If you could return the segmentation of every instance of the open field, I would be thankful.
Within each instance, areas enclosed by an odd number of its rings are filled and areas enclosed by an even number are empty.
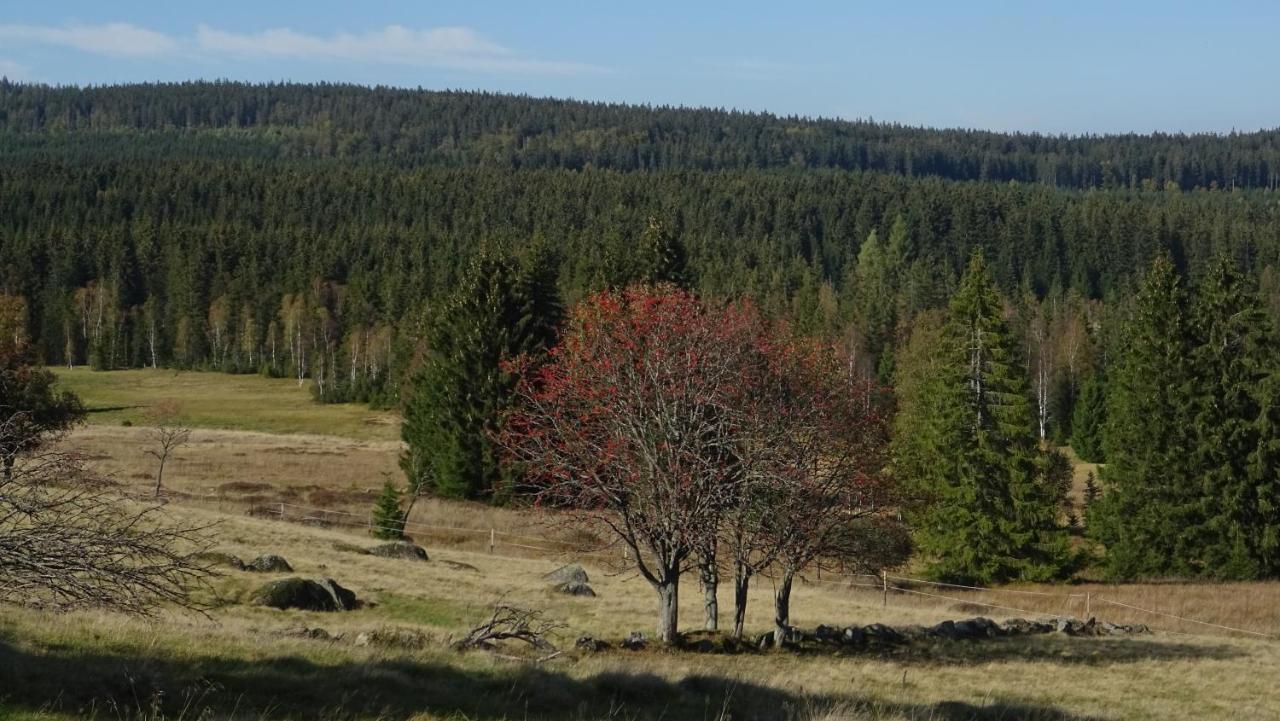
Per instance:
[[[315,404],[306,388],[294,380],[208,372],[140,369],[100,372],[85,368],[51,367],[63,385],[83,398],[89,413],[87,421],[94,425],[146,424],[148,411],[160,403],[175,401],[180,405],[180,422],[194,428],[235,430],[285,434],[314,434],[360,440],[394,441],[399,439],[398,420],[395,414],[370,410],[361,404]]]
[[[263,576],[232,571],[216,582],[211,619],[176,614],[145,623],[97,613],[72,614],[51,625],[48,614],[6,609],[0,620],[0,684],[9,714],[24,718],[124,718],[158,718],[148,708],[154,699],[171,719],[178,717],[186,696],[193,696],[190,719],[202,712],[213,718],[640,718],[701,719],[729,718],[1054,719],[1280,718],[1280,699],[1272,691],[1280,666],[1280,644],[1273,641],[1163,632],[1131,638],[1071,638],[1059,636],[939,643],[897,651],[840,656],[779,654],[713,655],[651,651],[566,655],[538,665],[446,650],[443,641],[467,627],[497,598],[540,608],[568,624],[561,647],[583,633],[612,638],[651,627],[653,595],[642,580],[586,563],[599,598],[579,599],[551,594],[541,576],[560,560],[516,558],[432,547],[432,561],[421,563],[358,556],[335,548],[335,542],[362,542],[359,536],[262,519],[171,506],[171,513],[193,520],[218,520],[219,549],[246,556],[279,551],[305,576],[331,575],[377,606],[337,615],[251,608],[240,603]],[[971,615],[973,610],[894,593],[886,609],[879,594],[812,582],[796,589],[795,611],[801,623],[929,623]],[[432,640],[422,649],[377,649],[350,645],[357,632],[387,626],[420,628]],[[769,627],[769,580],[761,579],[752,598],[751,629]],[[347,637],[335,642],[284,637],[284,630],[319,626]],[[697,589],[686,588],[681,611],[687,628],[698,623]],[[1221,605],[1243,588],[1218,588],[1218,601],[1193,593],[1196,602]],[[1280,592],[1274,586],[1254,590],[1257,601],[1275,603]],[[456,570],[442,561],[466,562],[479,570]],[[1151,601],[1159,589],[1145,589]]]
[[[349,545],[373,545],[360,524],[385,473],[397,473],[395,437],[359,437],[357,423],[326,435],[201,428],[166,474],[172,517],[211,526],[216,549],[246,558],[279,552],[305,577],[330,576],[374,605],[350,612],[329,614],[255,608],[245,603],[252,589],[276,576],[228,570],[199,596],[212,607],[208,616],[165,612],[158,619],[136,620],[95,612],[56,615],[31,609],[0,608],[0,718],[43,719],[535,719],[876,719],[895,720],[1280,719],[1280,696],[1272,690],[1280,668],[1280,641],[1145,613],[1130,606],[1278,636],[1280,630],[1280,583],[1023,586],[982,591],[937,587],[894,578],[888,600],[872,579],[805,572],[792,597],[796,624],[929,624],[979,615],[996,618],[1091,614],[1116,623],[1147,623],[1155,633],[1130,637],[1074,638],[1058,634],[967,642],[927,642],[882,652],[706,654],[662,651],[585,653],[573,650],[573,640],[584,634],[615,640],[634,630],[652,630],[655,596],[644,580],[616,565],[618,552],[592,555],[545,551],[521,545],[565,548],[580,532],[553,515],[426,499],[415,506],[413,535],[432,555],[426,564],[354,554]],[[448,650],[447,641],[473,625],[497,599],[541,609],[567,626],[556,642],[566,653],[541,664]],[[147,428],[111,422],[78,429],[64,442],[136,494],[149,487],[151,460],[142,454]],[[183,406],[214,425],[220,413],[261,425],[260,400],[276,380],[184,373],[202,390]],[[83,373],[87,405],[139,406],[172,396],[157,372],[141,371],[129,382]],[[597,599],[552,594],[542,574],[571,559],[584,563]],[[359,632],[388,627],[420,631],[428,640],[422,648],[354,646]],[[747,628],[757,634],[772,627],[771,579],[756,579]],[[693,631],[701,624],[701,594],[690,576],[682,592],[682,628]],[[291,383],[298,414],[369,413],[358,409],[315,405]],[[352,527],[319,527],[315,508],[354,513]],[[345,635],[338,641],[310,640],[284,634],[303,626]],[[730,591],[722,587],[722,624],[729,622]],[[488,552],[489,530],[497,530],[497,553]],[[289,522],[269,515],[282,502]]]

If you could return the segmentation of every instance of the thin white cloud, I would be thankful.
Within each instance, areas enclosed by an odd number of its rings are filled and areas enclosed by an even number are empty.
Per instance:
[[[178,49],[178,42],[165,34],[130,24],[117,22],[98,25],[72,25],[58,27],[12,24],[0,24],[0,40],[58,45],[96,54],[118,57],[153,57],[166,54]]]
[[[482,36],[467,27],[442,27],[417,30],[396,25],[361,33],[340,33],[330,36],[309,35],[285,27],[254,33],[234,33],[201,25],[196,32],[196,44],[204,52],[244,57],[262,57],[407,65],[487,72],[514,72],[536,74],[574,74],[600,72],[601,68],[585,64],[539,60],[523,56]]]

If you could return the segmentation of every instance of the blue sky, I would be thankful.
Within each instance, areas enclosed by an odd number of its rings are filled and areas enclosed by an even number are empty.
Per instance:
[[[275,2],[270,0],[37,2],[6,1],[0,9],[0,74],[23,80],[67,84],[225,78],[244,80],[327,80],[415,87],[480,89],[599,100],[724,107],[804,115],[885,120],[919,125],[1064,132],[1230,131],[1280,126],[1280,2],[1079,1],[1075,2],[749,2],[442,2]]]

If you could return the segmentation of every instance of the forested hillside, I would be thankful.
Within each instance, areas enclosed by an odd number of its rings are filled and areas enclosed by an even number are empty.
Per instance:
[[[1191,135],[1169,134],[1072,137],[957,129],[940,130],[864,121],[853,122],[715,110],[580,102],[474,92],[443,92],[327,84],[250,85],[230,82],[78,88],[21,85],[0,82],[0,123],[4,152],[38,155],[197,156],[212,154],[237,157],[374,159],[410,166],[606,169],[622,171],[816,169],[865,170],[960,180],[1036,182],[1065,188],[1275,188],[1280,179],[1280,131]]]
[[[1164,251],[1194,276],[1223,253],[1274,288],[1268,268],[1280,261],[1280,196],[1268,190],[1279,134],[1062,138],[924,129],[713,111],[607,105],[474,93],[412,91],[348,86],[198,83],[78,89],[5,83],[0,102],[0,291],[24,298],[39,352],[47,362],[116,367],[148,365],[221,368],[315,379],[328,399],[375,397],[395,402],[394,380],[420,346],[422,321],[458,279],[459,267],[483,245],[523,248],[540,239],[551,252],[565,301],[628,277],[652,218],[685,247],[692,284],[714,296],[750,296],[771,314],[786,310],[803,330],[856,340],[888,379],[889,356],[910,317],[946,302],[974,247],[983,247],[996,280],[1009,298],[1052,300],[1051,315],[1090,300],[1087,322],[1100,334],[1104,308],[1127,297],[1135,273]]]

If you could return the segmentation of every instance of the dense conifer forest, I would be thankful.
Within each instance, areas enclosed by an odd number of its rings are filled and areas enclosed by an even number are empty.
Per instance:
[[[714,300],[746,299],[804,335],[832,340],[850,350],[863,376],[897,389],[897,470],[924,495],[967,494],[956,482],[992,483],[986,464],[1006,468],[1014,524],[992,548],[1032,542],[1043,557],[1031,565],[947,565],[944,549],[969,527],[925,512],[923,546],[937,545],[938,574],[973,580],[1052,577],[1072,568],[1061,533],[1082,520],[1060,505],[1071,467],[1051,446],[1070,443],[1086,461],[1116,460],[1101,476],[1101,503],[1088,511],[1115,575],[1274,575],[1280,539],[1280,486],[1274,468],[1275,325],[1280,315],[1280,131],[1224,135],[1053,136],[945,130],[711,110],[601,104],[503,95],[330,85],[252,85],[216,82],[86,88],[26,85],[0,81],[0,296],[25,319],[35,359],[49,364],[194,368],[295,377],[324,402],[359,400],[404,410],[408,489],[477,498],[500,496],[505,477],[486,442],[515,380],[499,369],[501,358],[548,348],[565,309],[591,292],[639,281],[676,283]],[[969,456],[955,419],[1002,419]],[[1176,471],[1189,480],[1157,504],[1148,486]],[[1150,384],[1175,379],[1167,405],[1152,409]],[[967,400],[963,389],[980,377],[993,396]],[[1139,506],[1152,516],[1148,534],[1128,521]],[[979,534],[988,511],[970,508]],[[954,461],[959,475],[931,477]]]

